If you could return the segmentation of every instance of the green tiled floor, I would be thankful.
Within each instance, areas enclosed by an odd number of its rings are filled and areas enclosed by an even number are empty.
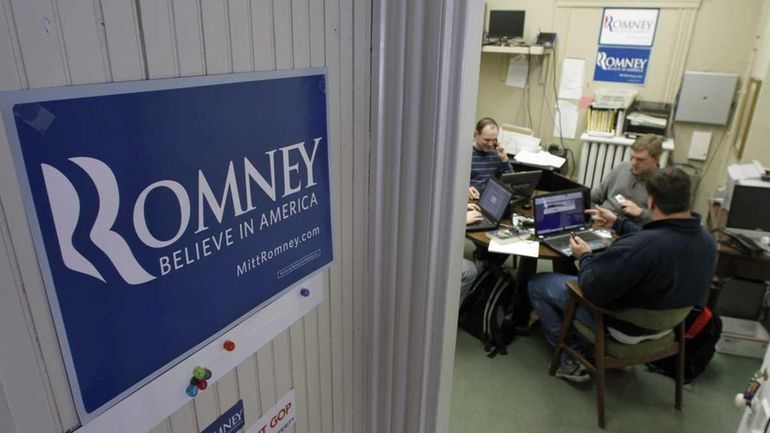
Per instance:
[[[528,337],[520,337],[509,346],[508,355],[488,359],[480,342],[465,332],[458,330],[451,419],[451,433],[553,433],[566,432],[573,433],[601,431],[596,424],[595,393],[593,382],[578,387],[547,375],[547,368],[551,353],[539,331]],[[742,414],[733,404],[735,394],[742,391],[751,376],[760,366],[761,360],[716,354],[707,371],[691,385],[685,387],[683,410],[680,414],[673,408],[674,392],[673,380],[658,374],[648,372],[644,366],[637,366],[629,370],[609,372],[607,377],[606,410],[607,432],[643,433],[674,432],[735,432]]]

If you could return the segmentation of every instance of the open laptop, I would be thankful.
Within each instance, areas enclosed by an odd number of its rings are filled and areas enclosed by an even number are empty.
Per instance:
[[[478,204],[485,218],[475,223],[466,225],[466,231],[485,231],[495,229],[499,226],[499,222],[503,217],[512,195],[511,191],[497,179],[490,178],[479,200]]]
[[[763,186],[735,185],[733,192],[725,230],[729,234],[736,235],[749,239],[759,248],[763,249],[766,254],[770,253],[770,249],[762,244],[761,237],[770,236],[770,187]]]
[[[607,248],[611,243],[611,239],[605,236],[600,235],[589,228],[590,217],[585,213],[586,205],[589,201],[590,193],[587,188],[580,188],[540,195],[533,197],[533,210],[535,226],[535,233],[538,238],[542,242],[561,254],[568,257],[572,256],[569,241],[572,234],[578,236],[583,240],[595,251]]]
[[[516,172],[503,174],[501,178],[502,183],[508,186],[508,187],[512,192],[512,202],[518,202],[528,200],[537,186],[543,171],[537,170],[531,170],[533,171]]]

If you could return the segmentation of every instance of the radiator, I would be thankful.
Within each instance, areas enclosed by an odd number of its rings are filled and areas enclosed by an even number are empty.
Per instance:
[[[578,181],[590,188],[598,186],[614,167],[623,161],[629,161],[633,140],[621,137],[603,138],[584,134],[580,137],[582,141],[578,174]],[[673,149],[673,140],[669,139],[664,142],[660,162],[660,167],[666,167],[670,153]]]

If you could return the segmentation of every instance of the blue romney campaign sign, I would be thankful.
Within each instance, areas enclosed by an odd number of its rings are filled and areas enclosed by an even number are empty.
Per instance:
[[[19,92],[2,95],[6,121],[42,269],[78,409],[87,420],[251,314],[288,287],[333,261],[325,74],[320,69],[299,72],[219,76]]]
[[[640,84],[644,84],[649,61],[650,52],[650,48],[623,48],[603,46],[599,46],[596,60],[593,81],[601,81]]]

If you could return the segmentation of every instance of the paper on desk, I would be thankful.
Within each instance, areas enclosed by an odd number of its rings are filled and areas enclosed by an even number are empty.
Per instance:
[[[501,243],[495,239],[491,239],[488,248],[489,251],[499,253],[516,255],[537,258],[539,254],[539,241],[518,240],[511,242]]]
[[[576,58],[565,58],[563,61],[559,92],[558,93],[558,98],[568,99],[572,99],[576,100],[581,98],[582,94],[583,77],[585,66],[585,60]]]
[[[514,158],[518,162],[547,167],[560,168],[566,161],[566,159],[551,154],[542,150],[538,151],[539,152],[524,151],[517,153]]]
[[[512,56],[509,61],[508,70],[505,84],[510,87],[525,88],[527,84],[528,72],[528,63],[526,55],[519,55],[517,56]]]
[[[557,103],[557,108],[554,123],[554,128],[553,135],[556,137],[560,137],[568,139],[574,139],[576,134],[578,115],[578,105],[573,102],[562,99],[559,99]]]

